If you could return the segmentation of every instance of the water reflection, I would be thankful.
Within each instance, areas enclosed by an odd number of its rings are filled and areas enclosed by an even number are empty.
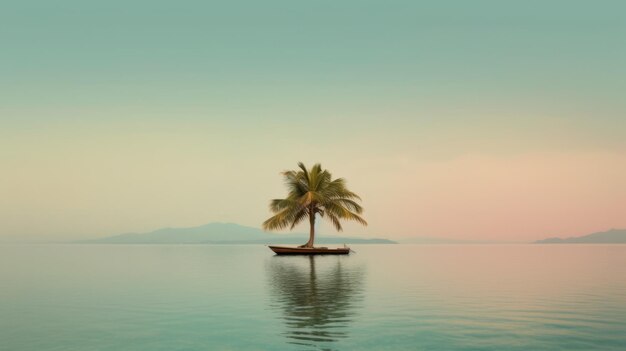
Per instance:
[[[284,257],[274,256],[269,261],[267,268],[272,299],[272,309],[281,310],[286,327],[285,335],[288,343],[302,346],[309,349],[333,350],[333,342],[348,336],[347,330],[363,297],[364,266],[354,266],[347,257]]]

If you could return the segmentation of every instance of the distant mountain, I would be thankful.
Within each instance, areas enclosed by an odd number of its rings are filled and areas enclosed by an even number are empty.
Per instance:
[[[615,244],[626,244],[626,229],[612,229],[608,231],[593,233],[588,235],[577,237],[572,237],[563,239],[561,238],[550,238],[536,241],[535,243],[545,244],[564,243],[592,243]]]
[[[165,228],[146,233],[128,233],[92,240],[85,240],[78,243],[125,244],[301,244],[308,240],[308,234],[278,234],[265,232],[260,229],[231,223],[211,223],[197,227],[179,228]],[[395,244],[396,242],[385,239],[369,239],[333,236],[332,237],[316,236],[316,243],[323,244]]]

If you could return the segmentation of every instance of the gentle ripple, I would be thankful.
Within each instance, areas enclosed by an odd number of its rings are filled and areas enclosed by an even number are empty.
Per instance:
[[[355,247],[358,254],[347,257],[276,257],[264,246],[160,245],[48,245],[8,246],[0,246],[0,350],[311,350],[626,350],[626,245],[474,245],[444,246],[366,245]]]

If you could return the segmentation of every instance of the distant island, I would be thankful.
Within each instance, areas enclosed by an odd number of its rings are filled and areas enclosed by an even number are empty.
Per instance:
[[[626,244],[626,229],[612,229],[607,231],[594,233],[587,235],[578,237],[562,238],[550,238],[536,241],[535,243],[542,244],[568,244],[587,243],[610,244]]]
[[[146,233],[129,233],[106,237],[98,239],[76,241],[76,243],[117,244],[298,244],[308,239],[308,234],[277,234],[264,232],[260,229],[231,223],[210,223],[202,226],[183,228],[164,228]],[[386,239],[371,239],[336,236],[320,236],[317,241],[323,244],[396,244],[397,242]]]

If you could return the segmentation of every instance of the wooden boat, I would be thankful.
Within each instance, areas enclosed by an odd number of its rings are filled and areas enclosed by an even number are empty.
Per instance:
[[[278,255],[346,255],[350,253],[350,248],[348,247],[338,248],[334,249],[330,249],[326,247],[307,248],[293,247],[267,246]]]

